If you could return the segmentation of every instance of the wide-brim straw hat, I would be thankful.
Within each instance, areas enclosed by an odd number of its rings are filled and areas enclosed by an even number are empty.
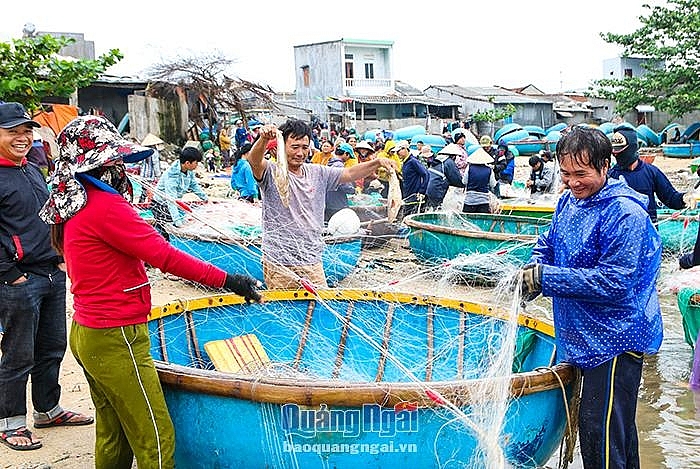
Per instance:
[[[141,142],[141,145],[146,147],[151,146],[161,145],[165,143],[164,141],[155,135],[151,133],[148,133]]]
[[[477,148],[472,154],[467,157],[467,162],[471,164],[489,164],[494,162],[493,157],[486,152],[483,148]]]

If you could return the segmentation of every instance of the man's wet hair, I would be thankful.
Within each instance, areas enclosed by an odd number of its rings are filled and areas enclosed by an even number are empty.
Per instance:
[[[604,169],[606,162],[609,167],[611,161],[612,147],[610,140],[603,132],[598,129],[578,126],[573,126],[563,133],[556,147],[556,156],[559,163],[568,158],[582,166],[590,166],[599,171]]]
[[[204,159],[203,158],[202,154],[198,149],[194,147],[189,146],[182,149],[179,153],[179,160],[181,164],[183,163],[195,161],[200,162]]]
[[[305,122],[301,120],[295,119],[290,119],[280,126],[279,127],[279,131],[282,133],[285,143],[290,136],[296,139],[299,139],[307,136],[311,141],[312,137],[312,131],[310,126]]]

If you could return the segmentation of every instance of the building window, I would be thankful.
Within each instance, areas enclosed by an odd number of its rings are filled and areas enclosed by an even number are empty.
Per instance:
[[[309,87],[310,85],[310,67],[307,65],[301,67],[302,70],[303,84],[304,87]]]
[[[633,77],[633,72],[631,68],[626,68],[628,69],[624,69],[624,77]]]
[[[353,79],[354,77],[354,71],[353,62],[346,62],[345,65],[345,78],[348,79]]]
[[[365,66],[365,78],[368,79],[373,79],[374,77],[374,72],[373,63],[366,63]]]

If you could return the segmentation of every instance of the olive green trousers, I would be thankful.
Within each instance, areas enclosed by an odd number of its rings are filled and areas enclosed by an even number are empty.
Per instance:
[[[82,368],[89,384],[96,415],[95,468],[100,469],[130,469],[135,456],[139,469],[164,468],[173,468],[175,439],[173,425],[168,412],[162,390],[149,349],[150,345],[147,326],[142,324],[112,328],[99,329],[89,328],[73,322],[70,333],[70,347],[77,361]]]

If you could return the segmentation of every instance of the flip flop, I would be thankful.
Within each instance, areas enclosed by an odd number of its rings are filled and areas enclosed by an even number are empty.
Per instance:
[[[8,441],[9,438],[23,437],[33,441],[32,434],[27,428],[21,429],[23,430],[18,429],[0,432],[0,441],[11,449],[21,451],[25,451],[38,449],[42,447],[42,443],[39,441],[30,443],[29,445],[14,444]]]
[[[92,424],[94,421],[93,417],[86,416],[82,414],[67,410],[48,422],[34,422],[34,428],[44,428],[66,426],[80,426]],[[75,417],[83,417],[83,420],[74,421],[70,421]]]

